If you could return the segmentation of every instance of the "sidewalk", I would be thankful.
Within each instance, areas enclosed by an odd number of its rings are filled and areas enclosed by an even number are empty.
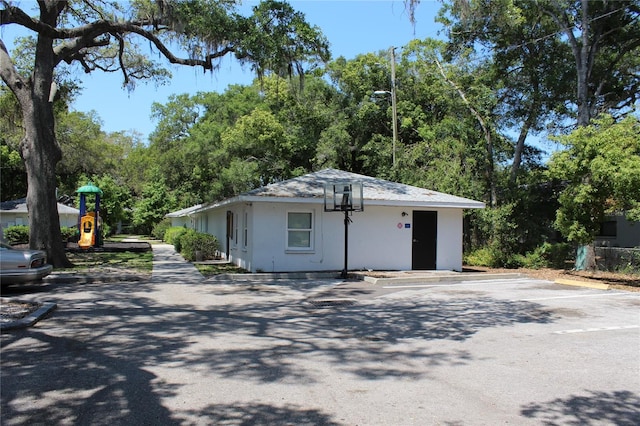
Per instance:
[[[173,245],[161,243],[151,245],[153,253],[153,265],[151,283],[174,283],[178,282],[185,283],[197,283],[204,280],[203,276],[192,263],[188,262],[180,255],[176,252]]]

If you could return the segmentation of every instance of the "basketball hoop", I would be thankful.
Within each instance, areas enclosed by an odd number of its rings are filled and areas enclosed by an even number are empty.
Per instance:
[[[325,212],[345,211],[354,212],[352,211],[360,212],[364,210],[363,199],[363,186],[361,182],[337,182],[325,184],[324,190],[324,208]]]
[[[341,275],[343,279],[347,279],[348,249],[348,227],[351,222],[349,216],[350,212],[356,211],[360,212],[364,210],[363,199],[363,186],[361,182],[335,182],[325,184],[324,191],[324,212],[344,212],[345,239],[344,240],[345,247],[344,252],[344,268]]]

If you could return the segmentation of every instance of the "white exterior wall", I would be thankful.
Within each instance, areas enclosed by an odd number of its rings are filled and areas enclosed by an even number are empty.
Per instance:
[[[29,226],[29,218],[27,213],[22,213],[2,212],[0,215],[0,224],[4,230],[5,229],[11,226],[22,225]],[[72,227],[78,225],[78,214],[69,214],[65,213],[63,214],[59,214],[60,226],[63,227]]]
[[[171,217],[170,219],[172,228],[173,227],[183,227],[190,228],[191,226],[191,218],[187,216],[183,216],[179,217]]]
[[[435,209],[438,213],[438,228],[436,268],[439,270],[447,270],[462,271],[463,243],[463,209]]]
[[[245,203],[228,206],[233,213],[238,235],[231,243],[230,261],[252,272],[265,272],[342,270],[344,266],[344,214],[339,212],[324,213],[322,204],[257,202],[249,205]],[[349,225],[348,270],[368,269],[379,270],[410,270],[412,262],[412,209],[404,207],[365,206],[365,212],[355,212],[350,216],[353,222]],[[435,209],[421,208],[415,210],[434,210],[438,212],[437,269],[462,270],[462,209]],[[287,212],[313,212],[313,240],[312,249],[307,251],[288,251],[286,247],[287,235]],[[225,240],[226,209],[208,220],[217,222],[221,225],[214,231],[210,226],[210,232],[217,236],[223,245]],[[244,246],[244,221],[248,221],[247,233],[248,245]]]

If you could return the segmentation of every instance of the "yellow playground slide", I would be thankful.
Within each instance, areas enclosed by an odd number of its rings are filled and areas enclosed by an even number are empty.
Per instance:
[[[78,244],[80,248],[85,249],[95,246],[95,234],[94,230],[95,222],[95,214],[91,212],[81,218],[80,229],[80,238]]]

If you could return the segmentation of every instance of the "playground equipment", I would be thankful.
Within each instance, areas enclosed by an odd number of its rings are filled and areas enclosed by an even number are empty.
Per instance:
[[[80,194],[80,211],[78,221],[80,236],[78,244],[80,248],[85,249],[102,246],[102,242],[100,236],[100,218],[99,214],[100,202],[100,197],[103,193],[101,189],[89,182],[89,184],[81,187],[76,192]],[[95,210],[91,212],[87,212],[87,194],[95,194]]]

